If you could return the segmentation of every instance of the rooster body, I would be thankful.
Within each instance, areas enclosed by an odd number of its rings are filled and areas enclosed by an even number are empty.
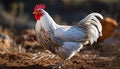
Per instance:
[[[67,60],[74,56],[83,46],[84,45],[88,44],[88,43],[92,44],[97,41],[98,37],[102,35],[102,27],[98,19],[96,18],[99,17],[102,19],[103,19],[102,15],[98,13],[92,13],[90,14],[78,23],[76,25],[72,26],[68,26],[60,25],[56,24],[52,18],[44,9],[39,9],[41,10],[37,9],[40,11],[41,11],[40,16],[39,18],[37,14],[35,17],[37,21],[35,28],[37,39],[38,41],[44,49],[48,50],[54,54],[56,54],[62,58],[62,59]],[[43,8],[43,5],[40,5],[40,7],[42,6]],[[37,12],[36,9],[35,12]]]

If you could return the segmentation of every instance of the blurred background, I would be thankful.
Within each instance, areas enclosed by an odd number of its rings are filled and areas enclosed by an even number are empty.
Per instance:
[[[11,1],[5,0],[0,0],[0,27],[2,32],[5,28],[9,30],[16,31],[16,30],[20,32],[24,30],[25,29],[30,28],[34,28],[35,22],[35,21],[34,17],[32,13],[35,5],[42,3],[47,5],[45,6],[47,6],[45,10],[51,15],[58,24],[66,24],[71,25],[79,21],[83,18],[90,13],[95,12],[101,13],[104,17],[110,17],[114,19],[119,23],[120,14],[120,10],[119,5],[120,7],[120,1],[118,0],[87,0],[9,0]],[[13,31],[11,34],[12,35]]]

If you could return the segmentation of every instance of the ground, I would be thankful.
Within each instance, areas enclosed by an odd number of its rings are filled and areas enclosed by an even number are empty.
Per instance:
[[[2,53],[4,54],[0,54],[0,69],[51,69],[51,66],[56,64],[56,63],[60,61],[59,57],[51,58],[47,57],[39,59],[38,58],[36,59],[32,59],[33,55],[30,53]],[[72,58],[64,63],[64,65],[62,69],[120,69],[120,56],[115,57],[111,56],[113,57],[105,57],[93,54],[78,53],[77,55],[76,55]],[[44,52],[42,56],[46,54],[48,52]],[[50,53],[45,56],[51,55],[51,53]]]

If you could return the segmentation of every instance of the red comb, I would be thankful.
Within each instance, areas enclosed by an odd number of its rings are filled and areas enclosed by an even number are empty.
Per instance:
[[[46,5],[44,4],[39,4],[35,6],[34,10],[39,9],[37,8],[44,9],[45,9]]]

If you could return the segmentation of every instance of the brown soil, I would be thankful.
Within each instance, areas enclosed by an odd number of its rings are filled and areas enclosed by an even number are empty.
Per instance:
[[[41,60],[35,60],[37,61],[31,59],[32,55],[29,53],[23,53],[25,54],[21,53],[23,54],[17,53],[7,53],[5,54],[0,54],[0,69],[51,69],[51,65],[55,65],[56,63],[60,61],[61,60],[57,57],[49,59],[48,57],[48,59],[44,58],[46,59],[42,58]],[[62,69],[120,69],[120,56],[114,57],[103,57],[94,55],[82,54],[78,54],[71,59],[72,60],[67,61],[62,65],[64,65]],[[51,55],[50,53],[49,55]]]

